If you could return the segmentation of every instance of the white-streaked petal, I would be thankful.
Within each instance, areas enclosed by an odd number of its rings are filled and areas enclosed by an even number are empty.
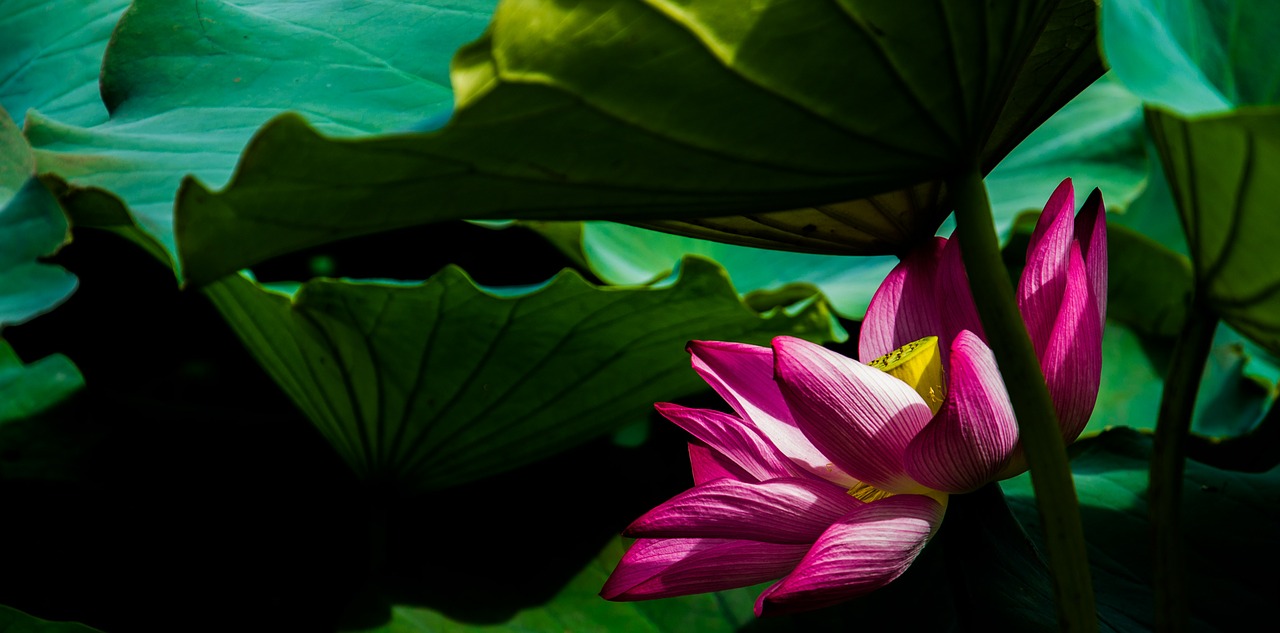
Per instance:
[[[601,590],[601,597],[615,601],[629,601],[670,597],[725,590],[748,586],[778,578],[792,570],[808,549],[808,545],[781,544],[719,539],[639,539],[628,550]]]
[[[1068,277],[1060,310],[1055,321],[1050,342],[1041,361],[1047,385],[1055,406],[1064,440],[1070,443],[1080,434],[1087,423],[1095,405],[1101,378],[1102,328],[1080,248],[1076,246],[1071,249]]]
[[[691,341],[688,346],[694,368],[708,384],[720,394],[745,422],[751,424],[781,452],[802,468],[836,483],[850,487],[858,483],[856,479],[835,468],[795,425],[792,415],[773,378],[773,351],[769,348],[738,343],[711,341]]]
[[[650,511],[632,523],[623,534],[630,537],[705,538],[745,539],[764,542],[805,544],[812,543],[835,521],[863,503],[832,483],[810,478],[790,478],[758,483],[746,483],[729,479],[721,479],[702,484],[679,494]]]
[[[881,588],[905,572],[923,549],[942,520],[946,506],[932,498],[919,495],[899,495],[863,505],[833,524],[817,541],[792,572],[762,593],[756,602],[756,614],[760,616],[782,615],[827,607]]]
[[[695,440],[687,445],[693,481],[695,485],[723,478],[728,478],[740,481],[755,482],[760,480],[743,470],[743,469],[721,453]]]
[[[936,292],[938,300],[940,329],[939,333],[940,344],[944,352],[944,361],[949,355],[951,345],[958,333],[964,330],[969,330],[985,340],[981,323],[971,292],[966,271],[963,263],[959,240],[953,239],[947,242],[943,250],[935,278]]]
[[[898,493],[922,491],[922,487],[905,473],[902,458],[907,445],[932,417],[930,408],[913,388],[900,380],[818,345],[793,337],[776,337],[774,341],[776,377],[797,424],[811,443],[837,467],[856,478],[884,491]]]
[[[1026,263],[1019,282],[1017,297],[1020,312],[1026,324],[1037,358],[1043,359],[1061,302],[1066,280],[1069,253],[1074,240],[1074,197],[1070,178],[1062,182],[1052,195],[1038,221],[1029,244]]]
[[[666,403],[659,403],[654,406],[659,413],[682,428],[709,447],[721,453],[757,481],[786,477],[800,476],[803,471],[775,447],[753,427],[747,424],[737,416],[713,410],[692,408]]]

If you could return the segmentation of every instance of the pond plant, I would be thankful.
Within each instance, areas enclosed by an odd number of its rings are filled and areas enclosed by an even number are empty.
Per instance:
[[[253,630],[379,631],[1100,630],[1234,630],[1255,626],[1275,600],[1280,488],[1280,250],[1280,70],[1271,49],[1280,31],[1280,10],[1261,0],[1079,0],[884,2],[849,0],[411,0],[290,2],[277,0],[0,0],[0,495],[7,507],[0,627],[34,631]]]

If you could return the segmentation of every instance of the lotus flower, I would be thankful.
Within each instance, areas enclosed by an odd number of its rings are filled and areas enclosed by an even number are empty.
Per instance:
[[[860,335],[860,363],[813,343],[785,336],[774,339],[770,348],[727,342],[691,341],[692,367],[724,398],[734,413],[659,403],[656,410],[696,438],[688,447],[695,485],[642,516],[625,530],[636,539],[600,592],[609,600],[641,600],[723,590],[779,579],[760,594],[755,606],[757,616],[793,613],[831,605],[868,593],[893,581],[907,569],[940,526],[950,494],[970,492],[994,480],[1021,472],[1017,424],[993,356],[984,340],[955,241],[940,240],[904,258],[874,295]],[[1069,179],[1054,192],[1032,236],[1017,296],[1068,441],[1078,436],[1092,409],[1100,380],[1101,326],[1105,312],[1106,265],[1104,209],[1096,190],[1076,218]]]

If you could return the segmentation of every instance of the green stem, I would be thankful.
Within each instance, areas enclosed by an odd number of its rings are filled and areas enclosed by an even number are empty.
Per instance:
[[[1149,517],[1154,548],[1155,625],[1157,630],[1175,632],[1188,631],[1189,620],[1185,562],[1179,512],[1186,451],[1196,395],[1217,324],[1217,317],[1199,301],[1194,300],[1186,323],[1174,349],[1172,361],[1165,379],[1155,436],[1150,469],[1149,500]]]
[[[1059,622],[1063,631],[1096,631],[1098,624],[1080,514],[1065,447],[1044,377],[1016,302],[1014,292],[1001,257],[985,186],[977,170],[972,170],[948,183],[956,213],[957,233],[975,304],[1010,396],[1019,427],[1021,441],[1031,474],[1039,512],[1044,525],[1046,552],[1053,581]]]

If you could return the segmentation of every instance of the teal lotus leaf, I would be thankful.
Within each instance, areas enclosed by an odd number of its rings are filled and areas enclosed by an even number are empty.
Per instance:
[[[0,15],[0,30],[6,34],[0,42],[0,105],[18,118],[25,117],[29,109],[38,109],[42,114],[72,125],[96,125],[109,119],[99,91],[99,73],[104,53],[116,22],[129,4],[129,0],[6,0]]]
[[[174,259],[173,206],[180,180],[189,173],[214,184],[227,180],[245,143],[264,122],[283,111],[295,111],[328,135],[345,136],[409,129],[425,118],[447,116],[453,101],[447,62],[457,47],[479,35],[490,16],[493,0],[441,2],[314,3],[137,0],[121,16],[122,2],[70,2],[30,3],[26,10],[0,17],[0,29],[25,35],[0,45],[14,47],[14,57],[0,56],[0,103],[27,113],[25,131],[36,151],[40,174],[65,181],[77,189],[93,188],[133,214],[135,223],[166,249],[166,260]]]
[[[1280,34],[1280,7],[1268,0],[1104,0],[1101,4],[1101,30],[1104,55],[1117,78],[1150,105],[1189,116],[1225,111],[1236,106],[1280,103],[1280,84],[1271,52]]]
[[[76,289],[78,282],[75,276],[59,266],[42,262],[40,258],[55,252],[69,239],[67,221],[56,200],[36,178],[29,178],[9,201],[0,204],[0,327],[22,323],[52,309],[67,299]]]

